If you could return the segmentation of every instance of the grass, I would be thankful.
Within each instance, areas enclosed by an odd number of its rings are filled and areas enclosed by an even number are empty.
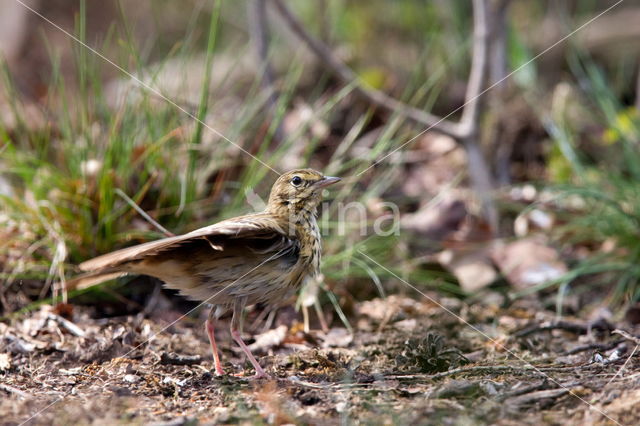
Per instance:
[[[565,106],[559,109],[546,123],[556,145],[551,154],[556,159],[550,163],[550,174],[557,182],[547,187],[556,194],[555,207],[562,223],[555,231],[556,237],[568,247],[586,247],[591,255],[575,262],[571,271],[561,278],[527,291],[528,293],[559,284],[559,297],[564,297],[568,291],[583,292],[595,286],[609,292],[609,303],[626,304],[640,300],[640,240],[637,233],[640,228],[640,205],[637,201],[640,194],[640,150],[638,146],[640,139],[640,114],[638,110],[621,104],[612,89],[615,85],[602,69],[593,60],[582,54],[572,56],[571,67],[582,91],[570,94]],[[579,111],[586,117],[583,122],[568,119],[570,109],[586,98],[589,108]],[[580,128],[587,123],[591,128],[595,122],[602,130],[587,134]],[[581,282],[589,283],[586,289],[573,285]]]
[[[165,74],[177,64],[191,64],[172,77],[187,83],[198,66],[206,70],[230,69],[225,76],[203,71],[195,98],[185,90],[166,94],[197,121],[142,87],[126,86],[117,97],[106,83],[114,70],[88,50],[72,42],[74,77],[63,75],[58,46],[49,46],[52,71],[46,97],[38,102],[40,124],[30,118],[29,106],[16,88],[6,65],[1,66],[4,94],[14,124],[0,123],[0,180],[9,182],[13,193],[0,195],[0,278],[6,287],[28,279],[43,283],[31,299],[59,296],[51,284],[75,273],[75,264],[98,254],[164,235],[142,219],[122,193],[173,233],[180,233],[253,209],[246,195],[253,192],[264,199],[277,175],[208,129],[209,125],[265,163],[281,171],[296,166],[309,166],[347,178],[344,185],[331,190],[332,199],[322,207],[326,302],[338,306],[337,294],[346,289],[366,289],[371,296],[388,293],[390,273],[358,255],[362,250],[411,283],[465,297],[451,274],[421,268],[409,249],[410,235],[360,236],[360,223],[346,228],[339,221],[340,206],[355,202],[367,205],[371,200],[385,199],[404,178],[404,170],[386,160],[356,180],[355,175],[420,131],[398,116],[386,116],[354,99],[351,86],[336,86],[331,77],[316,70],[275,31],[269,55],[278,70],[276,105],[272,107],[260,84],[261,73],[255,71],[250,80],[241,77],[244,57],[253,54],[251,42],[234,27],[237,10],[218,1],[213,9],[195,8],[184,22],[189,23],[183,36],[170,41],[163,38],[139,48],[125,10],[119,8],[119,20],[96,46],[150,86],[163,88]],[[570,63],[582,96],[593,101],[582,114],[601,124],[603,134],[584,138],[583,124],[566,110],[543,117],[554,144],[547,161],[553,191],[584,203],[578,211],[564,203],[557,204],[565,225],[555,234],[569,247],[589,245],[594,256],[576,262],[567,276],[529,291],[558,286],[563,294],[587,275],[606,288],[613,282],[612,301],[638,301],[640,270],[636,266],[640,252],[637,234],[640,210],[636,203],[640,173],[638,112],[619,103],[615,87],[593,63],[576,56]],[[387,7],[384,3],[351,7],[331,1],[329,23],[318,22],[315,6],[294,5],[313,31],[356,48],[350,63],[366,83],[392,92],[414,107],[437,110],[451,83],[451,76],[463,77],[468,72],[469,10],[465,1],[452,1],[450,9],[407,3],[391,11],[399,17],[380,24],[378,14],[365,12],[367,8]],[[383,26],[389,34],[400,34],[418,41],[415,57],[396,66],[405,83],[391,85],[392,77],[371,60],[371,28]],[[509,28],[509,66],[514,69],[532,57],[517,29]],[[543,73],[534,63],[513,77],[523,92],[540,90]],[[291,125],[292,111],[306,107],[313,115],[296,123],[280,140],[275,129]],[[87,42],[86,4],[82,1],[74,34]],[[357,145],[372,130],[379,133],[367,150]],[[613,240],[615,250],[599,254],[598,248]],[[416,201],[395,197],[401,207]],[[364,225],[371,232],[374,217]]]
[[[392,273],[418,286],[462,297],[466,296],[449,273],[424,269],[408,247],[413,235],[372,236],[373,218],[366,221],[367,234],[360,235],[360,223],[339,223],[339,207],[355,201],[366,206],[371,200],[386,199],[404,178],[404,171],[387,160],[358,180],[352,177],[419,132],[399,116],[385,117],[352,99],[352,87],[336,87],[327,75],[314,76],[313,88],[303,80],[309,71],[301,58],[293,57],[280,75],[276,108],[269,112],[267,97],[260,87],[258,74],[251,82],[234,83],[226,90],[206,72],[195,102],[169,96],[200,120],[196,121],[147,91],[134,89],[114,103],[108,91],[105,64],[83,48],[74,45],[77,88],[70,88],[54,48],[50,47],[53,71],[47,97],[39,106],[46,122],[39,127],[28,121],[29,114],[6,66],[0,67],[15,126],[0,125],[0,180],[10,181],[13,194],[0,195],[0,281],[5,288],[31,280],[38,283],[26,310],[61,299],[52,284],[75,273],[75,264],[100,253],[164,236],[141,218],[122,193],[172,232],[181,233],[231,216],[251,211],[246,191],[265,197],[276,174],[207,129],[204,122],[279,171],[292,166],[313,166],[329,174],[347,177],[345,185],[331,189],[331,199],[323,205],[321,221],[325,248],[321,302],[334,307],[338,316],[349,328],[349,316],[340,308],[349,293],[383,297],[394,290]],[[638,187],[640,166],[638,113],[618,103],[603,73],[592,64],[573,64],[587,98],[596,100],[588,109],[606,131],[595,139],[602,157],[588,156],[580,131],[569,115],[555,115],[548,123],[555,146],[549,168],[562,168],[551,189],[558,194],[557,208],[564,224],[555,234],[567,247],[588,246],[592,256],[574,263],[568,275],[527,291],[534,292],[557,286],[559,300],[587,277],[595,284],[613,288],[611,300],[618,303],[639,300],[640,261]],[[425,10],[409,1],[396,12],[412,19],[429,46],[412,68],[400,95],[405,102],[430,110],[446,92],[449,74],[463,75],[467,65],[468,15],[451,13],[454,38],[439,26],[441,10],[430,4]],[[119,64],[131,64],[135,74],[155,86],[172,60],[188,63],[204,51],[204,69],[213,69],[233,52],[252,53],[249,45],[226,47],[220,41],[228,29],[221,1],[213,11],[199,10],[189,19],[202,25],[190,27],[184,38],[167,47],[166,59],[155,65],[136,44],[122,12],[123,27],[114,25],[99,50],[117,52]],[[366,47],[366,27],[353,9],[343,8],[346,3],[330,1],[339,19],[360,25],[358,31],[335,32],[357,45]],[[302,101],[311,107],[312,120],[300,120],[282,141],[274,136]],[[359,57],[353,63],[360,75],[384,86],[385,77]],[[442,348],[426,346],[417,361],[428,370]],[[363,136],[374,129],[380,132],[368,150],[354,151]],[[83,2],[75,33],[86,41],[85,6]],[[513,69],[531,57],[522,49],[511,52]],[[534,86],[541,73],[521,74],[521,82]],[[390,406],[373,399],[368,408],[386,414]],[[110,298],[107,287],[89,294],[95,300]],[[240,99],[229,112],[218,106],[230,99]],[[389,268],[381,268],[359,255],[360,250]],[[325,137],[312,128],[320,122],[330,130]],[[240,65],[236,64],[223,80],[233,81]],[[67,295],[76,302],[87,292],[82,291]],[[614,249],[603,253],[602,247],[612,241]],[[456,1],[452,11],[462,11],[462,2]],[[435,25],[424,30],[422,17]],[[580,208],[565,202],[580,199]],[[274,49],[286,49],[276,39]],[[415,200],[398,199],[402,206]]]
[[[78,262],[113,249],[163,236],[141,218],[128,201],[117,193],[124,193],[158,222],[176,234],[231,216],[252,211],[245,196],[248,189],[265,197],[276,176],[268,169],[204,127],[222,112],[219,98],[239,96],[243,102],[230,114],[225,128],[216,129],[259,159],[281,170],[291,165],[282,163],[287,155],[298,152],[295,166],[313,166],[329,174],[347,177],[367,168],[374,160],[412,136],[414,131],[401,117],[390,117],[366,155],[351,153],[355,142],[373,126],[374,112],[364,107],[345,122],[342,114],[350,107],[352,87],[334,87],[326,77],[304,98],[313,110],[312,120],[301,120],[283,140],[275,140],[275,129],[282,125],[304,88],[301,78],[308,71],[299,59],[291,60],[280,80],[278,101],[271,122],[265,122],[267,97],[260,89],[259,74],[250,85],[232,84],[233,93],[221,93],[221,83],[211,81],[211,73],[205,73],[197,105],[182,104],[197,117],[195,121],[146,90],[125,88],[126,96],[115,96],[105,84],[108,66],[84,47],[70,42],[74,50],[75,88],[70,88],[68,76],[63,76],[56,48],[49,46],[53,70],[46,98],[38,105],[45,124],[37,127],[26,121],[27,109],[7,67],[2,65],[5,93],[17,126],[0,128],[3,171],[0,177],[12,183],[13,195],[1,195],[0,214],[8,234],[0,244],[1,277],[6,287],[27,278],[46,282],[38,297],[61,296],[51,284],[74,274]],[[335,196],[324,213],[333,219],[321,221],[326,225],[324,272],[332,288],[357,281],[373,287],[372,294],[381,293],[381,281],[388,272],[356,260],[357,249],[368,252],[403,276],[411,273],[403,259],[397,259],[390,247],[398,245],[398,237],[366,237],[354,232],[336,236],[338,205],[380,198],[401,177],[399,169],[385,162],[363,180],[347,179],[347,184],[331,193]],[[135,74],[152,86],[159,84],[161,72],[173,59],[187,63],[200,52],[201,34],[206,34],[205,69],[216,68],[218,60],[231,55],[216,43],[216,34],[226,31],[219,4],[212,12],[199,11],[210,18],[205,32],[194,26],[168,53],[163,62],[148,68],[143,52],[136,47],[123,11],[121,26],[113,26],[97,50],[118,53],[118,64],[134,64]],[[412,79],[405,91],[407,100],[417,105],[435,102],[439,79]],[[311,129],[314,123],[323,123],[329,129],[337,123],[348,126],[336,134],[330,134],[334,147],[327,149],[324,137]],[[424,285],[456,292],[455,286],[419,270],[420,280]],[[86,42],[86,6],[83,1],[76,22],[76,36]],[[223,80],[233,80],[235,67]],[[250,46],[241,48],[250,55]]]

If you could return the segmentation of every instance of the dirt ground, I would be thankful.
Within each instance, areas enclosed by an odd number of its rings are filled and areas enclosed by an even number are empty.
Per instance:
[[[93,318],[90,307],[48,306],[0,324],[0,424],[154,424],[177,425],[218,424],[503,424],[636,424],[640,414],[640,362],[633,328],[627,324],[613,324],[602,319],[586,323],[566,317],[559,323],[533,301],[521,301],[506,309],[493,305],[466,305],[458,300],[432,296],[434,301],[397,296],[361,302],[354,307],[351,333],[336,321],[327,334],[315,329],[306,334],[292,311],[279,316],[271,330],[247,339],[273,379],[252,380],[252,371],[230,339],[224,322],[219,323],[219,342],[228,376],[216,378],[201,318],[186,318],[163,330],[170,321],[149,315]]]

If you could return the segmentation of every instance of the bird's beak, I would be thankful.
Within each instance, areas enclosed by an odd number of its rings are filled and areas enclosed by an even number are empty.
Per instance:
[[[325,177],[316,183],[316,187],[323,188],[338,182],[342,179],[338,177],[334,177],[326,176]]]

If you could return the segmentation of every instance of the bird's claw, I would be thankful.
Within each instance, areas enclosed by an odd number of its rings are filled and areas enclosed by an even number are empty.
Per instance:
[[[250,378],[253,380],[257,380],[266,379],[270,380],[274,378],[273,377],[263,371],[261,372],[255,372],[257,373]]]

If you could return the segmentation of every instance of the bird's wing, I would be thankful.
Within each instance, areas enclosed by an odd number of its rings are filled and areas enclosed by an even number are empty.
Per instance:
[[[268,214],[260,214],[249,215],[227,220],[205,227],[201,228],[180,236],[170,237],[134,246],[109,253],[84,262],[79,265],[81,271],[94,271],[106,268],[115,267],[121,263],[148,257],[184,244],[198,240],[206,240],[213,249],[221,251],[224,249],[224,241],[231,239],[235,240],[245,238],[260,240],[261,239],[271,240],[280,236],[285,237],[285,232],[277,221]]]

